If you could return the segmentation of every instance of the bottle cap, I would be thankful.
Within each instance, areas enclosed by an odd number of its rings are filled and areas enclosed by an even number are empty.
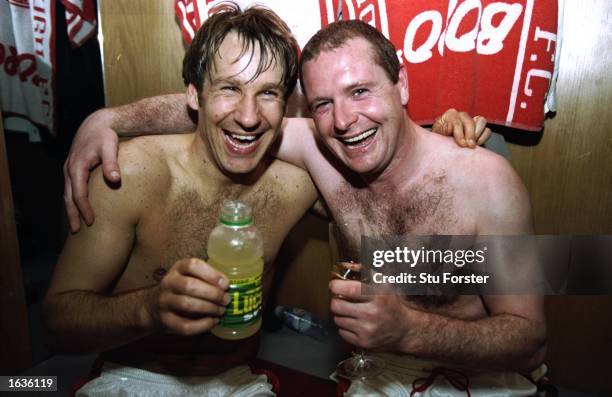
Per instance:
[[[239,201],[226,200],[223,203],[219,220],[223,224],[229,226],[246,226],[252,224],[252,218],[251,209],[249,205]]]

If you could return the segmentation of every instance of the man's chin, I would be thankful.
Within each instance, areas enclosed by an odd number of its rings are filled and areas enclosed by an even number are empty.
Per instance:
[[[378,173],[379,165],[377,162],[369,160],[364,157],[358,158],[344,156],[341,158],[343,163],[348,169],[357,174],[366,176],[367,175],[372,175]]]
[[[233,175],[240,176],[247,175],[255,171],[257,167],[257,164],[253,165],[250,161],[248,165],[235,165],[229,166],[231,165],[223,166],[222,168],[224,172],[228,175]]]
[[[220,168],[228,175],[244,176],[252,173],[257,170],[263,156],[249,156],[247,157],[243,157],[226,159],[220,163]]]

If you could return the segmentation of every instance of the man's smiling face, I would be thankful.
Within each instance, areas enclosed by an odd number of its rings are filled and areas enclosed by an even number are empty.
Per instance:
[[[405,108],[408,98],[405,70],[401,70],[398,82],[394,84],[379,65],[374,60],[371,44],[362,38],[354,38],[349,40],[340,47],[332,50],[325,50],[303,65],[303,81],[309,106],[319,135],[324,143],[347,167],[360,174],[375,174],[383,171],[394,157],[400,135],[404,133],[405,122]]]
[[[228,173],[241,174],[253,171],[257,166],[279,133],[284,113],[285,103],[281,84],[282,70],[275,61],[264,71],[257,75],[260,53],[259,44],[255,43],[253,48],[249,46],[245,50],[242,42],[236,33],[232,32],[226,36],[215,57],[215,66],[211,73],[211,78],[205,80],[201,96],[199,115],[201,121],[199,128],[219,168]],[[189,92],[195,89],[192,85]]]

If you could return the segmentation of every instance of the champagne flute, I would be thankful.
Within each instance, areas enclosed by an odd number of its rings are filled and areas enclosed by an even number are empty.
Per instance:
[[[364,225],[361,219],[347,219],[329,224],[329,237],[332,260],[332,277],[343,279],[348,279],[359,280],[361,239],[364,234]],[[342,361],[337,365],[336,370],[337,375],[350,380],[377,376],[383,372],[384,368],[384,362],[377,358],[365,354],[361,347],[356,346],[356,352],[353,352],[353,356]]]

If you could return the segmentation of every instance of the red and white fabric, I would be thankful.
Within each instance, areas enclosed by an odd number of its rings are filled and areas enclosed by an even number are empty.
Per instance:
[[[361,19],[376,27],[393,42],[398,51],[398,56],[408,69],[410,88],[409,114],[418,123],[430,123],[447,108],[454,107],[476,115],[483,115],[492,123],[533,131],[541,130],[546,111],[554,110],[554,99],[548,92],[554,92],[555,73],[560,47],[560,27],[559,18],[563,0],[308,0],[298,2],[281,0],[238,0],[242,7],[259,3],[272,9],[286,21],[302,47],[317,30],[338,19]],[[222,0],[175,0],[175,9],[184,38],[189,44],[195,32],[207,17],[209,10]]]
[[[74,47],[78,47],[94,34],[96,30],[96,11],[95,6],[92,0],[61,0],[61,1],[65,8],[65,15],[67,23],[68,36],[72,46]]]
[[[31,141],[36,142],[41,140],[37,126],[46,127],[54,136],[55,46],[55,0],[0,0],[0,103],[5,129],[15,131],[28,133]],[[96,14],[92,0],[61,0],[66,7],[66,15],[69,37],[73,46],[79,46],[95,32]]]

